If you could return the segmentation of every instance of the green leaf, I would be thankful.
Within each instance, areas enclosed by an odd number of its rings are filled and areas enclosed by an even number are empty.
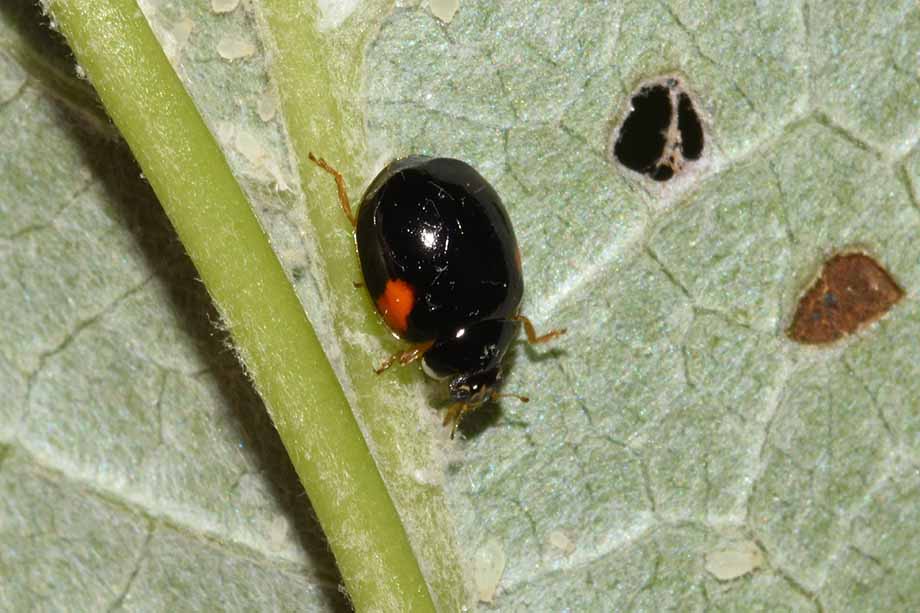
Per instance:
[[[356,609],[433,610],[435,602],[447,604],[464,599],[461,581],[458,564],[450,558],[442,525],[437,524],[437,494],[429,484],[415,482],[398,490],[415,496],[417,504],[399,513],[389,492],[395,490],[386,459],[408,450],[402,440],[366,424],[367,440],[350,407],[340,384],[269,241],[219,149],[134,0],[53,1],[48,7],[139,162],[212,298],[235,345],[235,349],[260,394],[324,530]],[[217,46],[222,57],[233,59],[253,45],[222,41]],[[405,526],[417,544],[434,549],[423,557],[414,550]],[[416,515],[426,518],[421,524],[411,522]],[[424,461],[424,455],[412,454],[413,461]]]
[[[290,99],[292,79],[267,60],[287,48],[271,22],[268,0],[220,14],[204,2],[162,1],[141,4],[266,229],[372,443],[388,424],[407,441],[404,463],[384,452],[376,458],[422,564],[455,556],[474,592],[503,610],[749,609],[908,610],[920,607],[917,567],[920,429],[920,311],[916,292],[920,279],[920,85],[916,69],[920,16],[916,2],[692,3],[462,2],[449,24],[436,20],[425,5],[402,7],[385,16],[381,4],[321,2],[316,21],[327,53],[317,60],[332,84],[308,103],[325,113],[305,127]],[[6,321],[0,329],[0,492],[0,609],[111,608],[329,609],[342,606],[334,569],[270,419],[212,324],[219,318],[154,200],[56,41],[34,26],[36,14],[25,4],[0,7],[0,281]],[[551,349],[515,346],[504,387],[530,395],[530,404],[483,408],[466,423],[466,437],[450,443],[436,421],[442,391],[413,369],[377,380],[360,367],[395,349],[351,285],[359,273],[328,177],[302,164],[303,150],[338,133],[341,141],[317,152],[346,170],[352,199],[388,158],[413,152],[457,156],[472,162],[502,193],[520,239],[527,287],[524,308],[541,329],[563,325],[570,332]],[[682,76],[706,118],[707,150],[684,178],[656,185],[612,163],[606,148],[636,86],[663,73]],[[869,251],[908,292],[883,320],[831,347],[799,347],[784,335],[800,295],[829,253],[852,247]],[[433,508],[444,538],[425,549],[430,524],[411,521]],[[429,585],[455,586],[462,579],[426,568]],[[329,61],[348,57],[341,74]]]

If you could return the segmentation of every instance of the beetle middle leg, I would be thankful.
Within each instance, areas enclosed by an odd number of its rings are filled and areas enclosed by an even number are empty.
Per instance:
[[[309,159],[322,169],[332,175],[335,180],[341,206],[347,218],[353,227],[356,226],[356,221],[351,208],[343,175],[322,158],[317,158],[311,151],[308,155]]]
[[[520,314],[514,316],[513,319],[523,323],[528,342],[531,344],[542,344],[560,336],[566,333],[566,329],[562,329],[552,330],[542,335],[537,335],[535,328],[530,320],[526,317]]]
[[[433,345],[433,340],[415,346],[410,349],[396,353],[387,358],[380,366],[374,369],[375,373],[379,375],[391,366],[397,362],[401,365],[407,365],[413,363],[424,355]]]

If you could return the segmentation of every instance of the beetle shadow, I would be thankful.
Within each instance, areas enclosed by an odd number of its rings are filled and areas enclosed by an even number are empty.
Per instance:
[[[507,402],[520,402],[512,398],[505,398],[488,402],[468,414],[458,426],[458,430],[466,439],[475,438],[481,435],[487,428],[502,425],[504,414],[503,405]],[[558,359],[568,354],[564,348],[538,349],[525,340],[517,340],[506,356],[503,365],[503,378],[507,380],[516,367],[522,352],[526,354],[528,362],[539,362]],[[522,420],[504,420],[504,425],[512,427],[527,427],[526,418]],[[507,389],[504,383],[500,390],[529,397],[530,393],[525,389]]]
[[[517,343],[523,346],[523,350],[527,355],[528,360],[532,362],[539,363],[546,361],[554,360],[562,358],[569,354],[565,348],[557,347],[548,347],[546,344],[538,345],[529,344],[526,340],[522,340]],[[554,338],[552,342],[558,342]]]
[[[481,433],[494,424],[500,419],[501,413],[500,403],[496,401],[491,401],[480,406],[466,414],[457,427],[457,436],[464,439],[477,438]],[[432,411],[436,412],[439,418],[443,419],[450,406],[454,404],[449,395],[447,385],[449,380],[433,380],[426,377],[423,394],[426,403]],[[450,424],[445,424],[444,429],[450,428]],[[423,376],[420,372],[415,376]]]
[[[508,402],[520,402],[512,398],[490,400],[489,401],[467,414],[460,423],[457,430],[465,439],[472,439],[476,438],[489,428],[500,425],[504,414],[503,403]],[[506,382],[515,367],[519,354],[517,350],[513,349],[507,353],[502,364],[503,382],[497,391],[501,392],[506,391],[518,394],[518,390],[507,390]],[[526,392],[521,394],[526,396]]]
[[[496,425],[500,420],[503,412],[500,401],[493,400],[480,406],[466,415],[458,426],[457,431],[459,435],[466,439],[474,439],[481,435],[485,430]]]
[[[163,292],[183,331],[198,348],[206,375],[213,378],[239,436],[241,452],[249,457],[287,519],[309,561],[305,579],[320,587],[326,607],[337,612],[351,611],[352,607],[340,586],[343,582],[330,549],[288,455],[267,411],[234,353],[228,335],[215,324],[221,319],[150,186],[142,177],[140,169],[126,144],[112,139],[86,123],[85,110],[49,91],[49,99],[57,104],[60,123],[67,126],[73,139],[83,151],[83,160],[95,182],[105,193],[106,212],[131,232],[147,265]],[[53,54],[49,62],[74,63],[59,35],[47,28],[47,18],[32,3],[0,3],[0,16],[10,21],[25,45]],[[35,23],[46,24],[38,29]]]

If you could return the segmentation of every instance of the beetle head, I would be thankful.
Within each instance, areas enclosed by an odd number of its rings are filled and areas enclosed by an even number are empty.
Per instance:
[[[461,402],[473,406],[477,406],[489,400],[494,390],[501,380],[501,370],[498,366],[490,369],[463,374],[457,376],[451,380],[449,387],[451,398],[456,402]]]

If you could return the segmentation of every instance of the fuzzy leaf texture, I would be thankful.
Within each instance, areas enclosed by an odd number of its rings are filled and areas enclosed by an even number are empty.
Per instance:
[[[475,1],[386,4],[367,0],[305,2],[321,33],[316,54],[340,58],[332,105],[314,110],[317,152],[345,170],[353,200],[387,160],[414,152],[468,160],[498,189],[514,222],[524,259],[525,311],[541,329],[564,325],[569,333],[552,347],[514,346],[504,389],[532,397],[526,406],[507,401],[476,413],[453,444],[437,423],[444,392],[414,368],[375,379],[371,360],[398,349],[352,285],[361,275],[328,177],[301,164],[303,134],[273,72],[284,41],[271,37],[269,0],[144,0],[139,4],[241,182],[368,432],[404,441],[403,453],[371,444],[429,581],[435,594],[469,593],[494,610],[907,610],[919,608],[920,496],[920,198],[920,7],[912,0],[889,2],[503,2]],[[31,1],[0,5],[0,294],[5,316],[0,336],[0,610],[108,609],[341,610],[340,580],[277,433],[219,329],[219,319],[165,217],[60,41],[43,30]],[[683,176],[662,184],[623,170],[607,153],[636,87],[659,75],[679,75],[695,97],[707,131],[704,155]],[[871,253],[906,292],[883,318],[835,344],[797,345],[786,333],[800,296],[829,255],[850,248]],[[425,563],[458,559],[456,575]],[[462,600],[441,599],[445,611]]]

